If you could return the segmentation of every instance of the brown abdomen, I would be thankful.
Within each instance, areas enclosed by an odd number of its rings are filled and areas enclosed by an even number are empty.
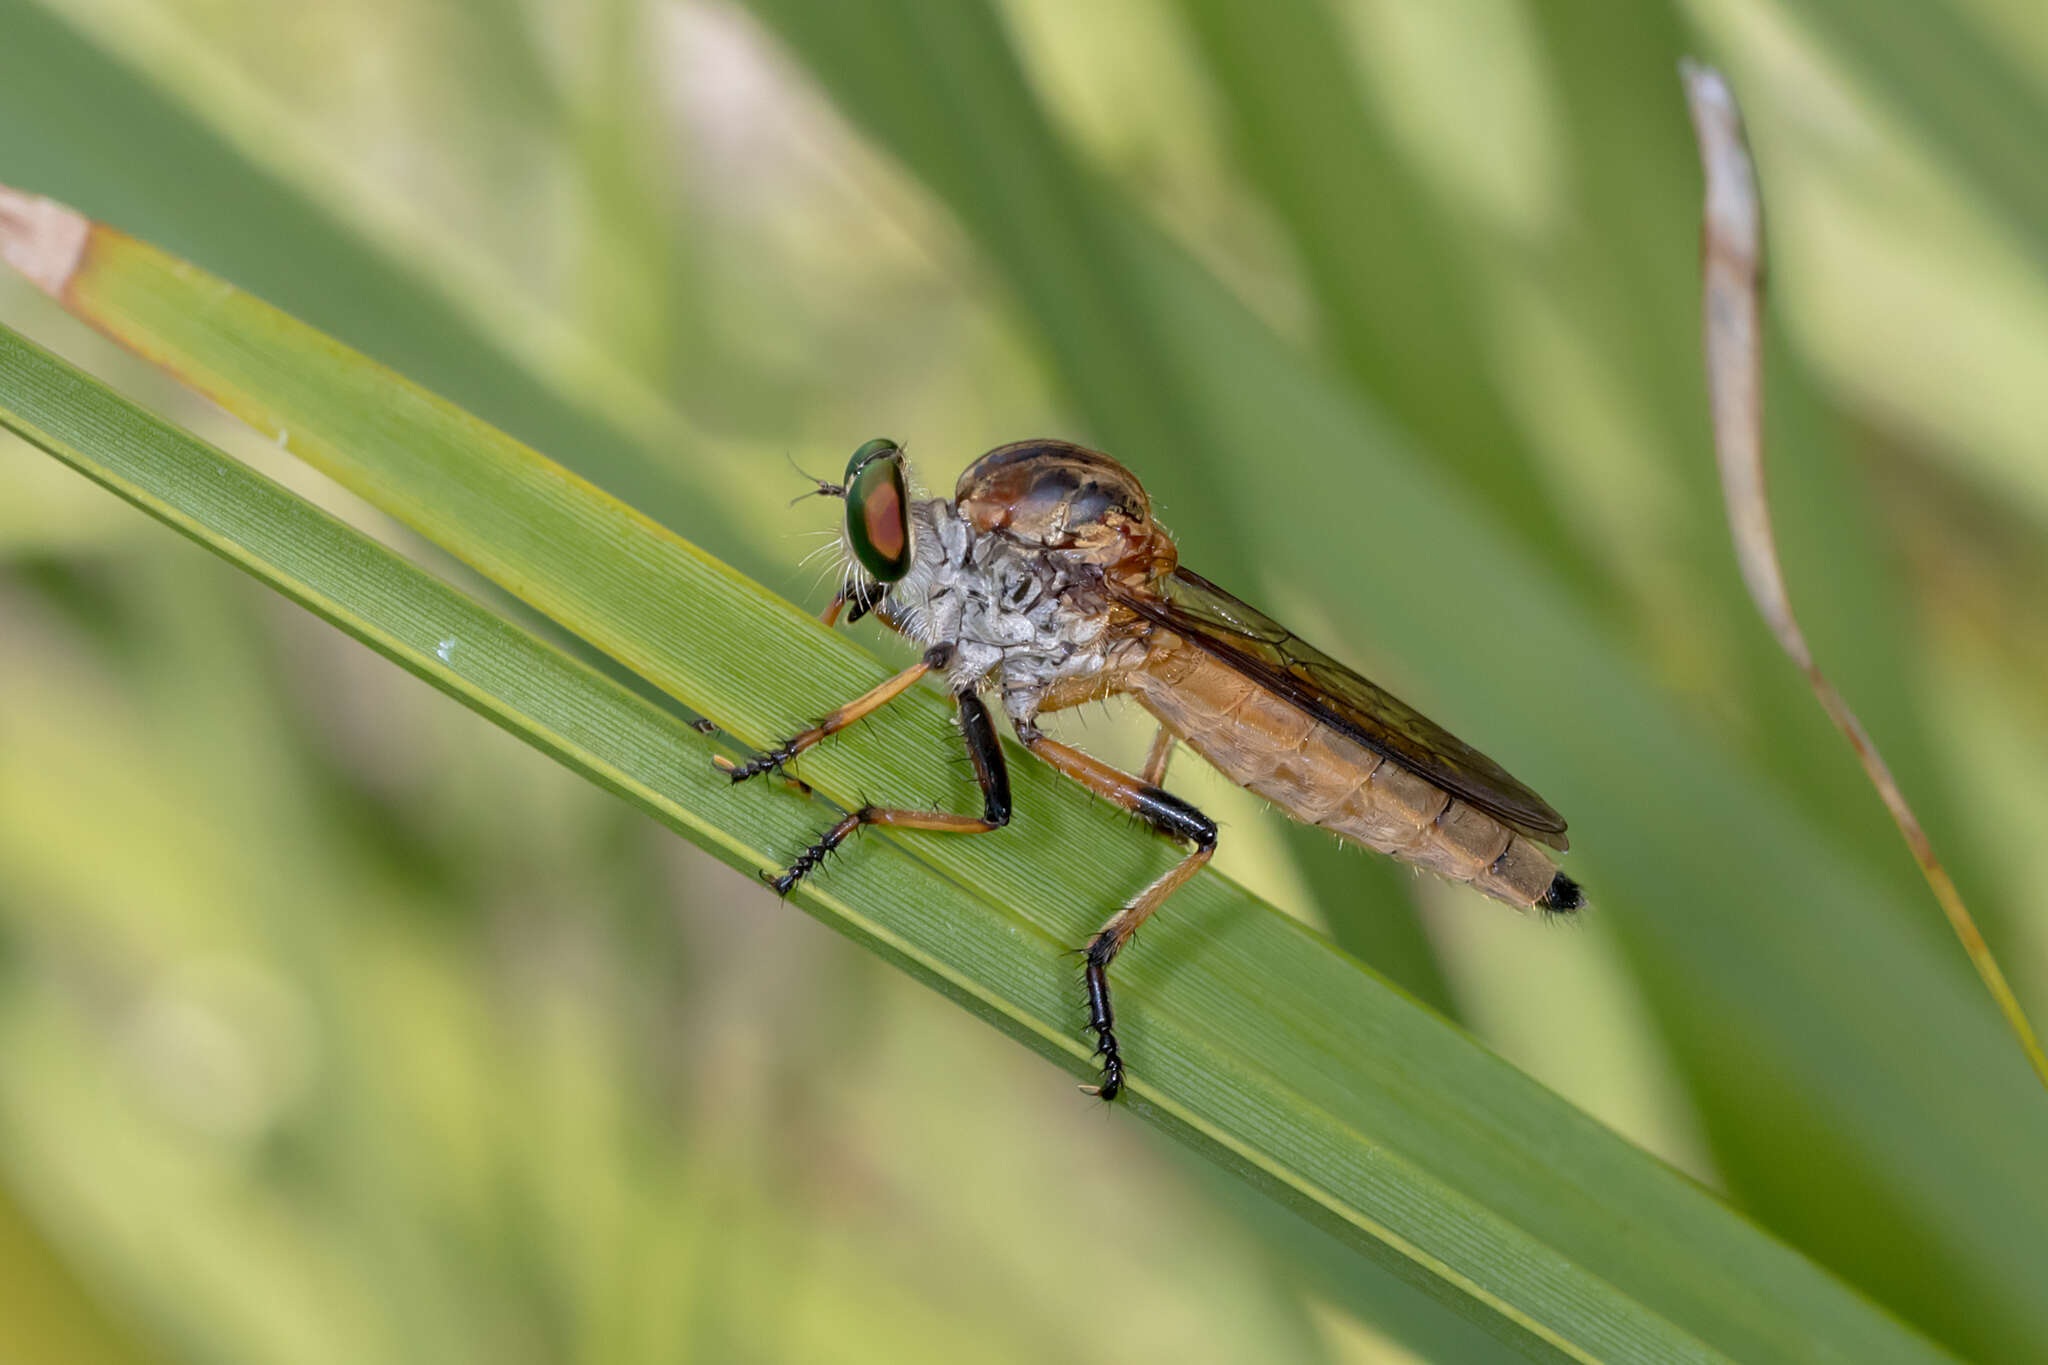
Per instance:
[[[1192,645],[1163,642],[1127,680],[1139,703],[1233,781],[1277,804],[1293,817],[1521,907],[1542,903],[1557,873],[1538,845],[1484,812],[1327,725]]]

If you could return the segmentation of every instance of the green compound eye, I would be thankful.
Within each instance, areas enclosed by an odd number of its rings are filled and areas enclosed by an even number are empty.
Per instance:
[[[897,443],[886,438],[877,438],[864,443],[854,452],[847,465],[843,481],[850,487],[867,463],[884,455],[897,455],[900,459],[900,448]]]
[[[849,462],[845,478],[848,540],[859,563],[874,579],[887,584],[902,579],[910,567],[909,501],[901,451],[894,441],[879,439],[862,444]]]

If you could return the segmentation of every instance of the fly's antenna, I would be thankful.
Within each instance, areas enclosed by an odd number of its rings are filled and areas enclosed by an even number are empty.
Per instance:
[[[814,485],[814,488],[791,499],[788,505],[793,507],[807,498],[815,496],[825,496],[843,499],[846,494],[845,487],[810,474],[797,465],[792,456],[785,452],[785,458],[794,472],[803,480]]]

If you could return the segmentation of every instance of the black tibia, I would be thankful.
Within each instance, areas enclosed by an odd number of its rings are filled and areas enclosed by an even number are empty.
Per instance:
[[[1011,818],[1012,806],[1007,764],[987,707],[974,692],[956,693],[959,724],[973,770],[985,802],[984,820],[996,827],[1005,826]]]
[[[956,693],[959,726],[984,800],[984,812],[980,817],[942,812],[864,806],[846,815],[829,828],[779,876],[763,878],[781,895],[787,896],[803,878],[818,867],[833,851],[865,825],[881,825],[954,833],[984,833],[1005,827],[1011,818],[1011,797],[1006,762],[985,706],[973,692]]]
[[[1189,854],[1136,896],[1105,923],[1086,947],[1084,981],[1091,1028],[1097,1036],[1097,1054],[1102,1060],[1101,1082],[1091,1090],[1105,1101],[1116,1098],[1124,1084],[1124,1072],[1107,979],[1107,967],[1138,928],[1173,893],[1208,862],[1218,842],[1215,822],[1190,804],[1155,785],[1142,782],[1044,734],[1028,721],[1016,726],[1020,739],[1036,754],[1062,772],[1141,819],[1160,834],[1194,846]]]
[[[1217,840],[1217,827],[1214,821],[1194,806],[1160,788],[1148,786],[1138,790],[1134,813],[1162,834],[1191,843],[1201,850],[1213,851]]]

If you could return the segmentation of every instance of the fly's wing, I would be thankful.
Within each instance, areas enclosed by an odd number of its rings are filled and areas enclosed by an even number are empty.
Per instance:
[[[1398,763],[1522,833],[1560,850],[1567,848],[1565,820],[1541,798],[1495,763],[1381,688],[1309,644],[1262,613],[1191,571],[1181,568],[1161,584],[1160,595],[1111,586],[1111,594],[1126,607],[1179,636],[1362,745]]]

